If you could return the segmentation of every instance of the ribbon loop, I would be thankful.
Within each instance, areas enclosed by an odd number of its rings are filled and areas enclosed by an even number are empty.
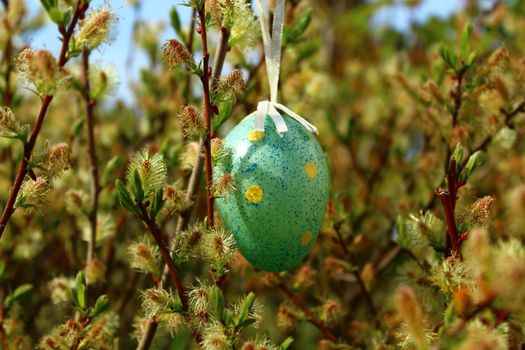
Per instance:
[[[290,109],[278,102],[278,86],[280,70],[282,40],[284,23],[284,10],[285,0],[277,0],[271,35],[267,25],[263,7],[262,0],[255,0],[255,4],[259,19],[263,41],[266,66],[270,89],[270,101],[262,101],[257,105],[255,124],[255,131],[264,131],[264,122],[266,115],[271,117],[276,127],[278,133],[282,136],[288,129],[284,120],[278,110],[282,111],[305,127],[311,133],[318,135],[318,131],[316,127],[294,112]]]
[[[255,130],[264,132],[264,120],[267,115],[271,118],[278,132],[281,136],[289,130],[279,110],[285,113],[290,117],[294,119],[310,132],[316,135],[319,135],[317,128],[302,117],[284,105],[270,101],[262,101],[258,103],[257,110],[254,112],[255,116]]]

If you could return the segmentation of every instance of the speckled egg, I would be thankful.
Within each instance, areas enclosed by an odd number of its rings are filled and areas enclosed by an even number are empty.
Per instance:
[[[214,176],[216,180],[225,173],[230,173],[235,179],[235,191],[217,199],[216,203],[219,215],[224,224],[235,236],[239,250],[252,265],[263,270],[276,272],[290,269],[300,264],[317,238],[326,209],[329,193],[329,175],[325,155],[314,135],[293,119],[283,115],[289,131],[280,136],[277,132],[270,116],[265,117],[265,132],[254,131],[255,115],[250,115],[243,120],[224,138],[224,147],[230,152],[230,156],[214,168]]]

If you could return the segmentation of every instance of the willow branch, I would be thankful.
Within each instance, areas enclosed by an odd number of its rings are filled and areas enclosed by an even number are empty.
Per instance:
[[[37,118],[28,142],[24,146],[23,158],[20,164],[15,180],[13,184],[6,204],[0,218],[0,239],[5,230],[6,226],[15,210],[14,205],[24,179],[29,170],[29,164],[32,154],[35,145],[40,132],[49,107],[54,97],[53,95],[46,95],[43,99]],[[58,61],[59,68],[63,68],[68,61],[67,52],[69,43],[79,19],[87,10],[89,5],[80,0],[76,8],[75,13],[67,30],[59,29],[63,33],[61,50]]]
[[[203,5],[198,11],[200,23],[199,31],[201,36],[202,44],[203,66],[203,72],[201,76],[201,80],[203,88],[204,102],[204,114],[206,134],[204,139],[206,183],[208,227],[214,227],[214,213],[213,209],[214,205],[214,197],[212,193],[212,176],[213,178],[212,169],[211,142],[212,134],[212,125],[211,121],[213,114],[210,95],[210,80],[209,61],[210,55],[208,50],[205,6]]]
[[[201,175],[205,165],[204,158],[202,157],[198,157],[195,165],[192,170],[188,183],[186,191],[186,200],[193,201],[195,200],[200,187]],[[155,319],[151,318],[148,323],[137,348],[137,350],[145,350],[149,349],[157,329],[158,323]],[[214,65],[212,71],[212,76],[216,77],[220,76],[227,51],[227,47],[228,41],[221,39],[217,51],[225,52],[225,54],[220,56],[220,59],[214,61]],[[177,222],[176,231],[175,229],[176,234],[186,229],[189,223],[193,207],[180,214]],[[165,264],[163,273],[159,285],[160,288],[164,288],[169,278],[169,269]],[[200,153],[202,153],[204,146],[204,140],[200,140],[199,147]],[[172,244],[173,249],[175,246],[175,240]]]

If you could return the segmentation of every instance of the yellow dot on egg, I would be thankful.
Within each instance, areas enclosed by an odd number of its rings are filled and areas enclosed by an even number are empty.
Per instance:
[[[301,238],[301,245],[305,246],[306,245],[310,242],[313,236],[312,232],[308,231],[304,233]]]
[[[260,140],[264,137],[265,134],[264,131],[261,131],[253,130],[248,133],[248,139],[252,142],[256,142]]]
[[[252,185],[245,191],[245,196],[248,201],[252,203],[257,203],[261,202],[264,196],[264,193],[261,187],[257,185]]]
[[[317,177],[318,171],[316,164],[312,162],[308,162],[305,166],[305,172],[308,178],[313,179]]]

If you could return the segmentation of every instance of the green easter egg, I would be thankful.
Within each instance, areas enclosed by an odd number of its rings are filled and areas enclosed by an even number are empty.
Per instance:
[[[255,116],[251,115],[242,120],[224,139],[224,147],[231,153],[229,158],[215,167],[214,176],[217,180],[223,173],[230,173],[234,177],[236,190],[216,200],[219,215],[226,228],[234,234],[239,250],[252,265],[263,270],[276,272],[290,269],[300,264],[317,238],[326,210],[329,193],[329,176],[326,158],[316,138],[301,125],[290,117],[282,115],[289,130],[281,136],[277,133],[274,123],[268,115],[265,119],[265,132],[254,131]]]

